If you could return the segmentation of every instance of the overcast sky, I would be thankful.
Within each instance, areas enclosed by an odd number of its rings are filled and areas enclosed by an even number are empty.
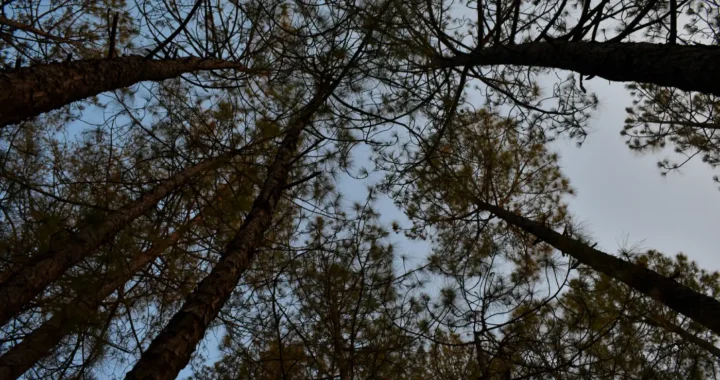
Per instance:
[[[598,94],[600,105],[590,124],[593,130],[582,147],[578,148],[570,142],[562,142],[556,145],[560,153],[563,172],[577,191],[577,196],[570,200],[570,211],[585,224],[602,249],[609,253],[615,253],[625,240],[631,244],[642,243],[642,247],[656,249],[668,256],[683,252],[705,269],[718,270],[720,265],[716,250],[720,233],[720,192],[711,177],[717,172],[701,161],[699,156],[692,160],[678,172],[673,172],[662,178],[656,164],[666,153],[639,155],[626,147],[624,137],[620,135],[626,115],[624,108],[631,105],[631,98],[622,84],[594,78],[587,87]]]
[[[599,96],[600,104],[590,123],[591,131],[582,147],[578,148],[573,141],[558,141],[551,147],[560,153],[562,169],[576,191],[576,195],[566,199],[570,205],[569,210],[584,226],[598,244],[597,248],[611,254],[617,254],[619,248],[635,246],[645,249],[655,249],[669,256],[682,252],[706,270],[720,270],[720,260],[716,256],[716,247],[720,239],[720,191],[712,179],[715,172],[698,158],[692,160],[679,171],[662,177],[656,163],[667,155],[663,152],[639,155],[626,147],[624,137],[620,135],[626,115],[625,108],[631,104],[631,98],[622,83],[611,83],[599,78],[585,83],[586,88]],[[390,238],[396,245],[398,254],[409,255],[408,269],[414,265],[422,264],[430,249],[429,244],[409,241],[400,235],[394,235]],[[338,189],[344,194],[347,206],[353,201],[365,201],[365,185],[373,184],[375,180],[356,180],[344,178],[338,184]],[[407,220],[388,198],[380,198],[377,207],[383,221],[388,224],[394,219]],[[209,333],[205,341],[211,361],[218,359],[214,333]],[[362,164],[362,156],[366,150],[361,148],[357,150],[356,169]],[[191,375],[191,369],[187,368],[180,374],[181,379]]]
[[[713,170],[698,159],[692,160],[679,171],[662,178],[656,164],[665,153],[638,155],[627,148],[620,133],[626,116],[624,109],[632,102],[629,95],[621,83],[610,83],[600,78],[585,84],[586,88],[597,93],[600,103],[590,124],[592,130],[582,147],[578,148],[573,141],[560,141],[553,146],[560,153],[562,169],[576,191],[576,196],[567,199],[570,211],[584,226],[598,244],[597,248],[614,255],[621,246],[638,246],[645,249],[655,249],[671,257],[682,251],[703,268],[710,270],[720,270],[720,260],[716,256],[716,246],[720,238],[720,191],[712,180]],[[393,235],[392,240],[396,244],[397,253],[410,256],[409,266],[421,264],[431,249],[428,244],[409,241],[401,236]],[[347,203],[365,200],[365,185],[373,184],[374,180],[349,180],[345,178],[339,182],[339,189],[345,197]],[[407,220],[388,198],[381,198],[377,205],[385,224],[394,219]],[[216,347],[218,339],[216,332],[209,332],[204,341],[210,364],[219,357]],[[186,378],[193,373],[188,366],[178,378]],[[362,160],[358,157],[358,167]]]
[[[712,179],[715,171],[697,157],[680,169],[663,177],[656,163],[672,152],[639,154],[630,150],[625,144],[625,137],[620,135],[626,117],[625,108],[631,105],[631,98],[622,83],[610,83],[602,79],[595,79],[585,83],[586,88],[598,95],[600,103],[590,122],[590,133],[582,147],[577,147],[574,141],[559,140],[550,147],[560,154],[562,171],[576,191],[576,196],[566,198],[571,213],[586,229],[598,244],[597,248],[611,254],[617,254],[620,247],[637,247],[645,249],[655,249],[671,257],[682,252],[707,270],[720,270],[720,259],[716,258],[716,247],[720,239],[720,191]],[[418,265],[429,252],[429,245],[411,242],[396,235],[392,240],[397,243],[399,253],[410,255]],[[364,200],[365,192],[358,180],[345,179],[339,182],[339,187],[348,202]],[[381,199],[378,207],[386,224],[395,219],[405,220],[401,212],[387,199]],[[366,186],[374,180],[361,180]],[[483,105],[478,101],[474,106],[479,108]],[[358,167],[363,158],[357,157]]]

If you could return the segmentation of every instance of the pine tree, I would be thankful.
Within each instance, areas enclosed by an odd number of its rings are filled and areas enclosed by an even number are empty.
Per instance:
[[[395,377],[406,378],[414,371],[410,363],[418,346],[417,339],[403,331],[403,325],[413,319],[402,315],[401,297],[406,281],[397,277],[394,265],[396,257],[393,246],[388,243],[389,232],[379,224],[373,192],[365,202],[353,204],[346,212],[338,198],[330,194],[326,201],[329,209],[336,211],[332,218],[309,214],[291,242],[270,249],[261,256],[246,278],[251,291],[232,301],[233,307],[226,317],[232,320],[220,345],[224,356],[212,367],[204,367],[202,378],[224,378],[236,376],[247,376],[263,378],[297,378],[330,377],[349,379],[362,377],[379,378]],[[252,340],[246,340],[247,328],[251,328]]]
[[[681,255],[671,259],[655,251],[609,254],[599,249],[565,204],[574,191],[549,143],[567,137],[582,145],[599,100],[589,90],[593,76],[626,83],[633,97],[624,131],[631,149],[650,153],[671,143],[677,152],[717,166],[718,80],[714,66],[718,41],[717,5],[710,1],[483,1],[460,4],[439,1],[325,2],[174,0],[162,2],[87,1],[34,4],[12,1],[0,5],[0,142],[0,317],[0,378],[93,378],[98,377],[175,378],[184,367],[202,379],[267,378],[507,379],[512,378],[711,378],[717,371],[718,278]],[[368,185],[363,202],[348,202],[343,191],[358,191]],[[406,215],[388,222],[385,208],[392,202]],[[665,174],[686,162],[668,158],[658,164]],[[219,354],[206,355],[207,345],[218,345]]]
[[[632,3],[608,0],[594,1],[529,2],[517,1],[477,1],[464,7],[465,13],[477,15],[473,18],[459,18],[445,11],[442,2],[417,8],[406,18],[424,21],[406,24],[415,38],[412,60],[417,68],[435,76],[439,69],[449,69],[457,75],[464,71],[468,83],[478,82],[481,93],[499,104],[518,106],[527,115],[535,113],[556,118],[553,129],[569,130],[574,137],[585,136],[583,117],[575,109],[592,94],[587,92],[593,77],[626,83],[638,98],[630,114],[626,131],[630,148],[638,150],[652,149],[671,143],[679,153],[686,154],[676,162],[664,160],[659,164],[664,172],[678,168],[691,156],[699,155],[714,167],[717,153],[714,129],[716,122],[712,105],[720,87],[712,65],[720,53],[716,3],[712,1],[647,1]],[[542,74],[559,70],[578,73],[563,81],[566,74],[553,78]],[[544,83],[558,83],[557,89],[543,88],[536,82],[542,78]],[[544,93],[543,101],[529,101],[527,94]],[[571,88],[559,91],[565,84]]]

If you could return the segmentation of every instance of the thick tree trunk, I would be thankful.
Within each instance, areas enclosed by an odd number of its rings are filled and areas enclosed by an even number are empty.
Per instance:
[[[567,42],[553,41],[496,46],[453,57],[436,59],[433,63],[432,67],[448,67],[498,65],[511,65],[545,67],[574,71],[584,75],[593,75],[613,81],[650,83],[662,86],[674,87],[686,91],[697,91],[720,96],[720,71],[716,68],[720,60],[720,47],[697,45],[675,45],[644,43],[613,43]]]
[[[198,287],[187,299],[185,303],[153,341],[133,368],[126,376],[126,380],[145,379],[159,380],[164,379],[173,380],[187,364],[211,322],[215,319],[235,288],[242,275],[249,266],[263,242],[265,232],[271,225],[276,207],[287,184],[289,173],[296,158],[301,134],[311,122],[314,116],[325,103],[358,60],[373,35],[370,31],[363,39],[354,54],[335,79],[329,83],[320,83],[313,98],[288,123],[286,134],[278,149],[259,193],[254,202],[248,215],[237,233],[228,244],[219,261],[208,276],[201,281]],[[387,1],[384,10],[393,2]]]
[[[260,193],[254,202],[250,212],[237,233],[226,248],[224,253],[209,275],[201,281],[196,291],[191,294],[181,309],[176,313],[163,330],[154,340],[125,379],[174,379],[187,364],[196,346],[203,337],[208,326],[216,317],[238,282],[241,276],[249,266],[254,257],[256,249],[261,245],[265,232],[271,224],[275,208],[281,197],[282,190],[286,183],[290,169],[290,164],[296,152],[300,134],[307,124],[312,113],[304,112],[306,116],[293,124],[278,151]]]
[[[330,329],[335,361],[336,359],[339,375],[339,380],[349,380],[349,368],[348,361],[346,357],[346,352],[350,352],[344,348],[340,313],[339,306],[335,296],[332,290],[332,281],[328,278],[325,285],[325,291],[328,303],[326,314],[329,324],[328,328]]]
[[[163,198],[171,192],[206,171],[224,163],[232,157],[238,154],[242,150],[237,150],[217,157],[205,160],[178,173],[171,178],[165,181],[135,201],[105,217],[101,222],[87,226],[78,233],[61,244],[54,244],[48,252],[41,254],[40,258],[21,271],[12,275],[0,287],[0,325],[4,325],[7,321],[19,313],[39,294],[50,284],[61,276],[68,269],[90,254],[104,243],[111,239],[131,222],[154,206]]]
[[[206,70],[229,69],[243,69],[239,64],[217,59],[203,59],[194,57],[177,59],[147,60],[140,56],[125,56],[112,59],[95,59],[61,63],[45,64],[27,67],[0,75],[0,127],[26,119],[56,109],[73,102],[105,92],[129,86],[142,81],[160,81],[178,76],[185,73]]]
[[[53,315],[50,319],[34,330],[19,343],[0,357],[0,380],[15,379],[19,377],[41,359],[52,352],[53,348],[78,325],[95,313],[102,302],[115,291],[127,283],[134,274],[160,255],[169,247],[175,244],[184,234],[197,218],[196,217],[165,239],[150,248],[136,255],[127,265],[122,267],[91,291],[80,296],[65,309]]]
[[[289,123],[289,128],[273,160],[259,194],[254,201],[250,211],[237,233],[228,244],[221,258],[208,276],[204,278],[182,307],[172,318],[160,334],[156,337],[135,366],[127,375],[125,379],[175,379],[177,375],[187,364],[209,325],[216,317],[252,261],[257,250],[262,244],[265,231],[270,227],[275,210],[286,184],[302,131],[308,126],[314,114],[323,104],[335,86],[331,90],[319,92]]]
[[[556,232],[542,224],[523,217],[496,206],[483,202],[479,199],[474,201],[478,207],[494,214],[509,224],[519,228],[534,235],[555,248],[573,257],[582,263],[595,270],[624,283],[638,291],[664,304],[677,312],[686,316],[717,334],[720,334],[720,301],[695,291],[675,281],[656,272],[641,266],[618,258],[590,247],[585,244]]]

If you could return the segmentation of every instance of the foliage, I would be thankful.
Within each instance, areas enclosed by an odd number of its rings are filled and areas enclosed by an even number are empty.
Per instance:
[[[269,221],[248,247],[247,264],[239,282],[227,285],[229,298],[215,304],[219,309],[188,369],[196,379],[339,379],[678,378],[718,378],[718,339],[707,327],[667,307],[660,297],[648,297],[545,243],[528,229],[514,226],[486,209],[489,204],[553,230],[592,249],[596,245],[566,204],[574,192],[550,143],[561,138],[581,144],[591,136],[589,124],[600,101],[591,91],[592,75],[567,74],[544,64],[519,63],[435,65],[512,46],[573,43],[585,48],[641,41],[672,49],[677,46],[716,49],[720,41],[719,6],[714,0],[484,1],[223,1],[219,0],[117,1],[13,1],[0,4],[0,76],[66,60],[111,59],[130,54],[167,62],[192,56],[235,62],[239,67],[133,84],[0,129],[0,287],[72,243],[77,236],[123,212],[137,200],[193,165],[234,151],[232,158],[184,182],[73,265],[0,330],[0,372],[7,368],[4,357],[60,314],[70,320],[50,354],[33,362],[26,378],[115,378],[130,370],[188,300],[203,296],[201,286],[240,243],[236,238],[255,219]],[[714,169],[720,161],[720,103],[715,95],[669,88],[648,81],[626,85],[633,99],[623,131],[630,149],[653,153],[670,145],[682,158],[659,162],[664,175],[698,155]],[[720,297],[720,274],[702,269],[683,254],[672,258],[654,251],[619,253],[620,259],[648,268],[715,301]],[[85,300],[105,287],[111,289],[90,307]],[[298,149],[282,150],[296,130]],[[172,353],[191,356],[194,344]],[[114,33],[111,20],[117,11],[119,23]]]

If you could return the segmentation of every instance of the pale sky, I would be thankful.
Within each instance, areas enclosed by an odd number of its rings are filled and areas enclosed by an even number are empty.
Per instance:
[[[662,178],[655,162],[665,157],[665,153],[639,155],[629,150],[620,135],[626,115],[624,109],[631,104],[631,98],[622,83],[609,83],[605,80],[598,78],[585,82],[585,87],[599,96],[600,104],[592,115],[589,134],[582,147],[578,148],[573,141],[563,140],[553,143],[552,148],[560,154],[563,173],[569,179],[577,195],[566,199],[570,204],[569,211],[580,221],[598,244],[597,248],[616,255],[620,246],[639,246],[645,249],[655,249],[670,257],[682,252],[707,270],[720,270],[720,259],[716,258],[715,248],[720,238],[717,230],[720,225],[720,192],[711,177],[716,173],[697,156],[680,170]],[[430,250],[429,244],[409,241],[401,236],[392,234],[391,239],[396,245],[398,254],[405,254],[411,257],[408,269],[423,262]],[[372,180],[344,180],[339,182],[339,188],[348,201],[363,201],[365,196],[364,185],[371,184]],[[377,206],[383,221],[389,224],[393,219],[405,220],[401,212],[386,198],[381,198]],[[216,348],[218,337],[214,332],[208,332],[199,351],[210,357],[209,365],[220,357]],[[192,373],[188,367],[179,374],[178,378],[188,378]],[[359,148],[356,161],[360,166],[365,150]],[[123,373],[106,373],[109,378],[121,378]],[[474,106],[480,108],[482,104],[480,99]]]
[[[711,178],[716,172],[698,158],[691,161],[679,171],[662,178],[655,163],[664,157],[664,153],[643,155],[634,154],[624,144],[625,138],[619,134],[626,116],[624,108],[630,105],[631,99],[621,83],[613,83],[598,78],[585,82],[586,89],[597,93],[600,103],[590,123],[591,131],[582,147],[578,148],[572,141],[560,141],[552,145],[560,153],[563,172],[577,192],[576,196],[568,199],[570,212],[586,226],[587,230],[599,244],[597,248],[614,255],[624,243],[655,249],[669,256],[682,252],[707,270],[720,270],[720,260],[717,256],[716,247],[720,241],[720,191]],[[412,256],[416,265],[430,252],[427,244],[408,241],[394,234],[391,239],[398,244],[398,253]],[[364,200],[364,188],[359,182],[367,184],[372,181],[343,181],[339,188],[349,200]],[[382,220],[388,222],[394,219],[405,219],[388,199],[380,199],[379,208],[383,215]],[[212,361],[218,359],[216,335],[209,331],[203,342]],[[108,378],[122,378],[122,373],[103,373],[101,369],[97,375]],[[180,373],[179,378],[186,378],[192,372],[187,368]],[[85,117],[91,120],[102,117],[87,112]]]
[[[697,157],[679,170],[662,177],[656,163],[666,156],[664,152],[639,155],[626,147],[624,137],[620,135],[626,115],[625,108],[631,104],[631,98],[622,83],[609,83],[601,78],[585,82],[585,87],[598,95],[600,103],[590,122],[591,132],[580,149],[573,141],[563,140],[553,143],[552,148],[560,154],[562,171],[576,191],[576,195],[566,199],[570,205],[569,210],[584,226],[598,244],[597,248],[615,256],[621,246],[638,246],[645,249],[656,249],[669,257],[682,252],[706,270],[720,270],[720,261],[715,248],[720,238],[720,191],[712,179],[714,171]],[[408,269],[423,262],[430,250],[429,243],[409,241],[402,236],[392,234],[390,238],[396,245],[398,254],[409,255]],[[346,177],[339,181],[338,188],[345,197],[347,206],[352,201],[365,201],[365,185],[373,184],[374,180],[353,180]],[[376,208],[382,215],[381,220],[388,224],[394,219],[406,220],[401,212],[385,197],[381,197]],[[216,337],[210,332],[203,341],[211,359],[217,359]],[[355,169],[361,166],[365,148],[356,150]],[[178,378],[185,378],[193,373],[187,367]]]
[[[615,255],[621,247],[635,247],[657,250],[670,257],[682,252],[707,270],[720,270],[720,258],[716,257],[716,246],[720,239],[720,232],[716,232],[720,223],[720,190],[712,178],[716,171],[696,157],[680,169],[663,177],[657,166],[658,161],[670,154],[672,147],[666,152],[639,154],[630,150],[625,144],[625,137],[620,135],[626,117],[625,108],[631,105],[631,98],[623,84],[600,79],[585,82],[585,87],[598,95],[600,104],[591,117],[589,134],[581,148],[568,139],[556,141],[549,147],[559,153],[562,171],[576,191],[576,196],[566,198],[571,212],[598,244],[596,248]],[[410,255],[418,265],[429,252],[429,245],[410,241],[395,235],[390,239],[397,244],[398,253]],[[376,182],[370,179],[361,181],[344,178],[338,185],[347,201],[364,201],[364,186]],[[381,198],[378,204],[384,222],[388,223],[394,219],[406,220],[401,212],[386,198]],[[361,165],[363,150],[356,158],[356,169]],[[474,106],[479,108],[483,105],[478,101]]]
[[[577,196],[570,200],[570,211],[585,223],[593,237],[599,242],[598,247],[613,255],[625,240],[631,244],[642,243],[641,247],[655,249],[671,257],[682,251],[703,268],[711,270],[720,270],[720,260],[717,256],[716,248],[720,234],[720,190],[711,178],[717,171],[701,161],[699,156],[690,161],[678,172],[673,172],[662,178],[656,162],[665,157],[666,152],[639,155],[626,147],[624,137],[620,135],[626,115],[624,108],[631,105],[631,99],[627,91],[621,83],[610,83],[602,79],[595,79],[584,84],[589,90],[597,93],[601,104],[590,122],[592,131],[580,149],[568,141],[556,144],[560,153],[563,172],[577,191]]]

